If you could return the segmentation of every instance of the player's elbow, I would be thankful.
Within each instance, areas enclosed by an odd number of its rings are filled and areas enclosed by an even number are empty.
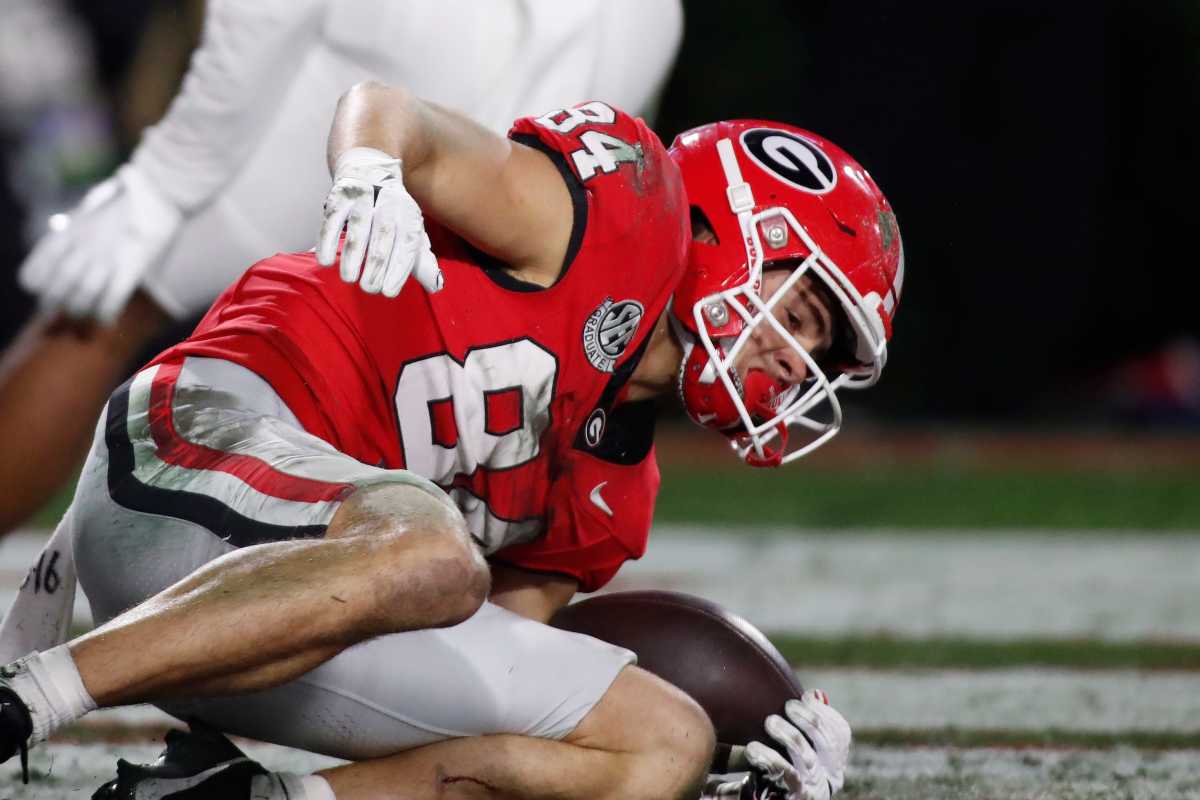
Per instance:
[[[422,103],[418,97],[402,85],[388,84],[375,80],[365,80],[354,85],[340,97],[335,115],[335,129],[339,119],[347,121],[357,133],[373,132],[402,142],[418,124]]]
[[[404,87],[368,80],[354,85],[339,98],[329,136],[327,156],[332,175],[339,155],[350,147],[369,146],[384,150],[409,162],[417,154],[413,145],[421,143],[422,137],[413,135],[420,128],[421,106],[419,99]]]
[[[402,86],[389,84],[373,79],[368,79],[355,84],[343,94],[339,100],[339,106],[346,104],[359,105],[376,108],[387,107],[395,108],[404,106],[410,100],[411,94]]]

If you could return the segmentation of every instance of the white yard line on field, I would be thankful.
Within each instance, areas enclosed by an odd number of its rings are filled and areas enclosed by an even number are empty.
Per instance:
[[[967,671],[951,670],[917,671],[886,671],[847,669],[800,670],[801,682],[807,687],[824,689],[855,728],[902,728],[924,730],[951,727],[970,730],[1059,730],[1094,733],[1141,732],[1200,732],[1200,673],[1115,671],[1101,672],[1031,669]]]
[[[980,638],[1057,637],[1123,640],[1157,637],[1200,642],[1200,535],[1136,533],[1121,535],[1080,532],[953,532],[819,531],[767,529],[726,533],[709,528],[663,525],[655,529],[645,558],[624,567],[611,589],[667,588],[706,596],[739,613],[765,630],[830,635],[887,633],[902,636],[960,635]]]
[[[853,752],[843,800],[1074,800],[1195,800],[1200,790],[1200,752],[1187,750],[1158,752],[1119,748],[1108,750],[997,749],[985,748],[891,748],[856,746]]]
[[[698,594],[720,602],[766,630],[834,636],[883,633],[901,636],[959,635],[987,639],[1039,636],[1123,640],[1155,637],[1200,642],[1200,599],[1196,589],[1200,566],[1200,534],[1184,534],[1056,532],[957,532],[929,534],[848,530],[829,532],[771,529],[730,533],[711,528],[663,525],[655,529],[645,558],[626,565],[610,589],[663,588]],[[0,611],[7,608],[29,564],[35,559],[47,531],[21,531],[0,540]],[[91,620],[81,592],[77,599],[78,621]]]

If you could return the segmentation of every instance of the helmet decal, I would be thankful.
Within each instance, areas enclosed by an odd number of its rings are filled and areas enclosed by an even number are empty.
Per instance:
[[[812,143],[793,133],[776,129],[764,128],[755,128],[743,132],[740,138],[742,147],[750,158],[765,171],[787,185],[815,194],[823,194],[833,190],[837,183],[837,174],[829,157]]]

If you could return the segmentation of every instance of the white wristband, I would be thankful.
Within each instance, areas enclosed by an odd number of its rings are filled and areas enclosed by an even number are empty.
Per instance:
[[[399,158],[377,149],[369,147],[352,147],[341,153],[335,162],[334,171],[335,177],[348,167],[366,164],[377,166],[390,170],[394,168],[398,173],[402,163]]]

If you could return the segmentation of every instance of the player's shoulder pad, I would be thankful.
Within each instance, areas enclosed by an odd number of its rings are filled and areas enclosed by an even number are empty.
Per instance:
[[[617,172],[623,164],[633,164],[639,171],[648,163],[660,164],[666,150],[656,135],[640,120],[609,104],[599,101],[590,101],[572,107],[552,110],[539,116],[517,119],[509,133],[510,138],[553,154],[561,154],[577,179],[586,185],[601,176]]]

